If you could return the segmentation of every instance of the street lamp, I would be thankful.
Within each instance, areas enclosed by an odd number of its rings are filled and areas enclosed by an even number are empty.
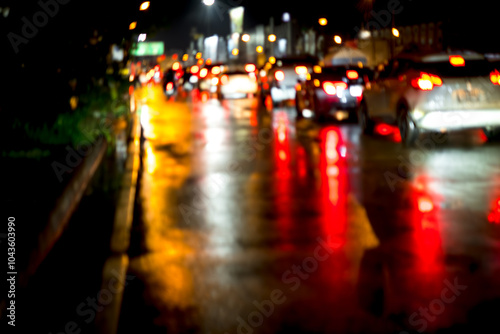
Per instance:
[[[340,36],[336,35],[334,37],[334,42],[337,44],[341,44],[342,42],[342,38]]]
[[[248,34],[244,34],[241,36],[241,40],[244,42],[249,42],[250,38],[250,35]]]
[[[275,36],[277,35],[272,34],[271,33],[268,37],[269,42],[275,42],[277,37]]]
[[[135,21],[131,23],[130,22],[129,29],[130,30],[134,30],[136,28],[137,24],[137,22]]]
[[[212,6],[214,4],[215,0],[204,0],[201,2],[207,6]]]
[[[392,33],[394,37],[398,38],[400,35],[399,30],[395,28],[392,28]]]
[[[259,45],[259,46],[256,47],[256,52],[258,53],[262,53],[263,51],[263,47]]]
[[[328,21],[327,20],[326,18],[320,18],[318,21],[318,23],[322,26],[326,26]]]
[[[143,11],[147,10],[149,8],[150,4],[150,2],[148,1],[144,2],[140,5],[140,10]]]
[[[233,56],[237,56],[239,54],[239,50],[236,48],[232,49],[232,52],[231,52]]]

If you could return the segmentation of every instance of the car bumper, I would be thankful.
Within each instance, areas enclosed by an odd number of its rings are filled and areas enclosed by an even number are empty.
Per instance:
[[[483,109],[479,110],[475,110],[439,111],[423,112],[415,109],[412,113],[412,116],[420,129],[430,131],[436,131],[459,130],[478,128],[496,127],[500,127],[500,109]]]

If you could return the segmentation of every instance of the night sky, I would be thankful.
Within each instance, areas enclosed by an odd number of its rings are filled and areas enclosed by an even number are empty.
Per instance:
[[[275,17],[275,23],[280,24],[282,12],[289,12],[301,27],[317,26],[318,17],[326,17],[329,23],[324,32],[350,35],[363,20],[362,7],[371,1],[375,1],[374,12],[381,13],[387,9],[388,0],[320,1],[316,0],[300,1],[240,0],[216,0],[221,4],[207,7],[200,0],[168,1],[152,0],[150,9],[146,12],[139,12],[138,8],[141,0],[120,1],[116,0],[99,1],[95,0],[58,0],[66,4],[60,4],[57,12],[28,42],[20,44],[16,54],[7,34],[11,32],[20,35],[23,24],[22,17],[30,19],[40,8],[38,1],[23,2],[15,0],[9,0],[11,9],[10,15],[6,18],[0,17],[0,27],[3,31],[0,48],[0,57],[9,59],[15,63],[21,63],[30,58],[44,57],[57,62],[75,61],[81,56],[80,47],[87,43],[94,30],[98,30],[110,42],[117,42],[131,37],[127,25],[132,21],[139,21],[137,32],[145,30],[150,33],[148,38],[164,40],[168,49],[188,48],[191,28],[196,27],[198,32],[224,35],[229,33],[229,20],[227,9],[240,5],[244,5],[246,12],[245,26],[252,26],[258,23],[268,23],[271,15]],[[400,0],[401,12],[395,16],[396,25],[413,24],[436,21],[445,22],[457,41],[468,47],[476,47],[486,50],[499,50],[497,34],[498,28],[498,11],[491,7],[491,2],[480,0],[464,3],[456,1]],[[50,3],[56,0],[41,0]]]

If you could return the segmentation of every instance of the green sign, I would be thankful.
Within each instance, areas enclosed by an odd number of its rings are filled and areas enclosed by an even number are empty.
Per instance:
[[[158,56],[164,54],[164,43],[162,42],[141,42],[136,44],[135,48],[132,49],[132,55],[137,56]]]

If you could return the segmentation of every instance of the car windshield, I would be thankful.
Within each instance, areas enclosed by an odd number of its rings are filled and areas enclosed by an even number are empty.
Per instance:
[[[444,78],[476,77],[485,76],[489,76],[493,68],[492,64],[485,60],[465,60],[465,64],[462,66],[454,66],[448,61],[434,62],[424,63],[420,63],[415,66],[416,69],[429,72],[440,76]]]

